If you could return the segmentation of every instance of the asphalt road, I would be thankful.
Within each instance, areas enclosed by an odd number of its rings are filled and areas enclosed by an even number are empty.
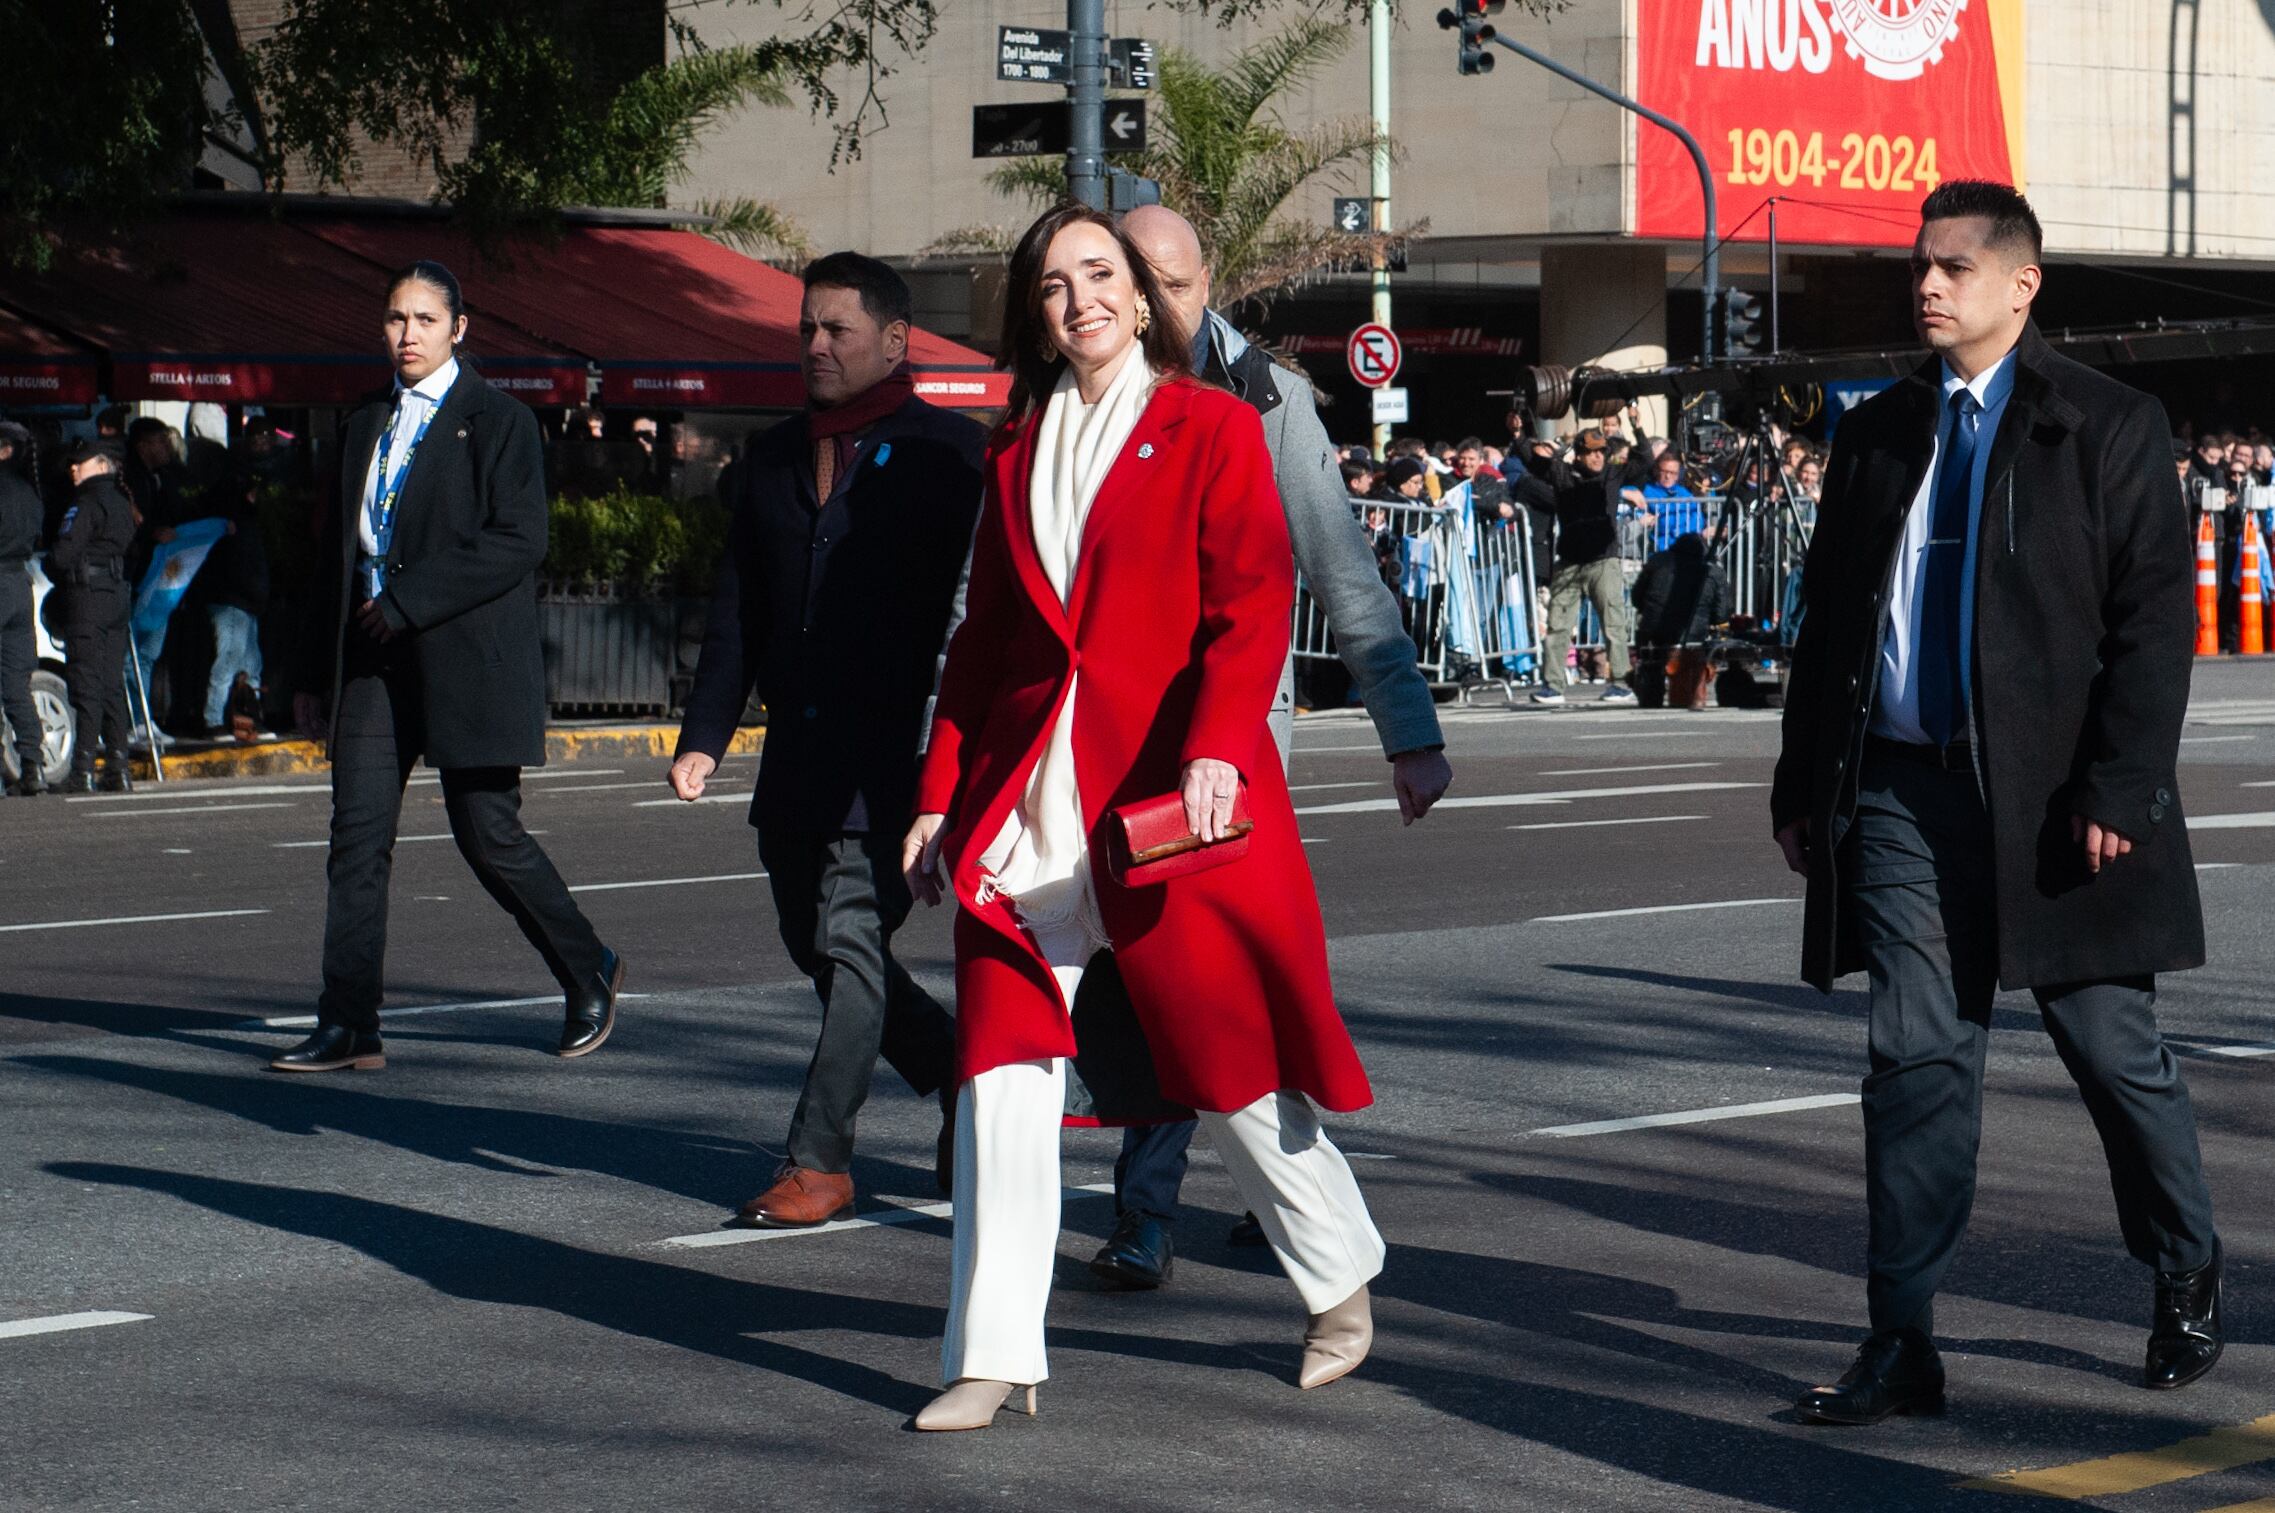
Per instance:
[[[700,1245],[769,1175],[816,1023],[811,994],[783,954],[740,803],[672,804],[653,770],[606,762],[532,776],[525,810],[642,994],[599,1055],[558,1061],[550,980],[455,856],[432,784],[413,788],[397,859],[386,1071],[285,1079],[262,1069],[313,1006],[327,797],[313,780],[149,787],[132,796],[0,804],[0,1509],[183,1509],[1898,1509],[2000,1506],[1970,1480],[2032,1470],[2023,1487],[2141,1513],[2275,1507],[2275,1482],[2275,1111],[2275,676],[2264,663],[2203,669],[2182,755],[2214,962],[2166,984],[2164,1024],[2186,1055],[2230,1264],[2230,1352],[2205,1384],[2172,1396],[2136,1388],[2150,1284],[2121,1250],[2097,1143],[2024,997],[2000,1002],[1975,1223],[1938,1308],[1952,1391],[1947,1415],[1852,1431],[1800,1426],[1788,1409],[1798,1387],[1839,1374],[1862,1332],[1861,993],[1823,998],[1794,981],[1797,889],[1765,835],[1774,716],[1571,709],[1452,713],[1455,797],[1418,828],[1401,830],[1364,720],[1318,715],[1300,724],[1295,773],[1343,1006],[1376,1081],[1376,1107],[1335,1123],[1390,1245],[1373,1358],[1345,1383],[1298,1394],[1299,1304],[1265,1257],[1223,1245],[1238,1200],[1212,1155],[1196,1152],[1174,1286],[1152,1295],[1102,1293],[1081,1264],[1109,1227],[1110,1134],[1068,1133],[1066,1221],[1041,1414],[971,1436],[916,1435],[906,1421],[933,1391],[950,1238],[929,1177],[935,1112],[881,1072],[856,1167],[867,1225]],[[948,917],[928,913],[900,937],[912,970],[946,993]],[[1708,1109],[1715,1119],[1589,1128]]]

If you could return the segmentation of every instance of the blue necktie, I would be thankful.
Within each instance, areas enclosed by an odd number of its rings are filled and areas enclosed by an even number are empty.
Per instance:
[[[1939,466],[1931,505],[1930,540],[1922,576],[1917,688],[1919,723],[1935,745],[1948,745],[1966,729],[1962,641],[1963,583],[1966,546],[1972,523],[1971,494],[1981,403],[1964,387],[1951,396],[1952,424]]]

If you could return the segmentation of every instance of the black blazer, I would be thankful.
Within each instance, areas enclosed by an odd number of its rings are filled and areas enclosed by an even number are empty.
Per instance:
[[[548,546],[548,514],[540,434],[533,412],[463,364],[412,462],[398,506],[382,610],[406,637],[419,674],[424,727],[422,753],[432,767],[542,766],[548,710],[534,577]],[[320,619],[335,706],[350,615],[360,597],[354,580],[364,483],[380,434],[392,411],[391,391],[367,401],[349,415],[341,433],[339,497],[327,521]]]
[[[911,819],[917,763],[937,668],[980,506],[985,433],[976,422],[913,397],[869,430],[826,504],[816,501],[807,418],[791,417],[753,438],[737,470],[728,547],[719,569],[696,681],[688,700],[677,750],[723,757],[754,686],[767,708],[768,726],[750,823],[771,830],[811,833],[873,830],[898,835]]]
[[[2193,555],[2164,412],[2155,399],[2053,352],[2030,326],[2017,346],[2014,389],[1991,444],[1978,532],[1970,724],[1993,833],[2001,985],[2014,989],[2133,976],[2200,965],[2205,955],[2200,904],[2175,771],[2194,655]],[[1812,851],[1802,975],[1828,992],[1834,976],[1863,966],[1839,907],[1838,846],[1850,820],[1903,525],[1925,475],[1942,406],[1940,361],[1934,360],[1841,420],[1805,571],[1806,613],[1792,660],[1772,802],[1773,828],[1809,819]],[[2092,875],[2070,831],[2078,813],[2133,840],[2136,851]]]

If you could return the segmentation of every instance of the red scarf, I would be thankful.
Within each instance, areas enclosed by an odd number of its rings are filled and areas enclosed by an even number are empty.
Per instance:
[[[837,479],[843,475],[852,462],[852,437],[898,411],[915,392],[913,370],[906,360],[879,382],[842,404],[821,409],[809,403],[806,414],[810,437],[814,443],[813,466],[817,496],[826,503]]]

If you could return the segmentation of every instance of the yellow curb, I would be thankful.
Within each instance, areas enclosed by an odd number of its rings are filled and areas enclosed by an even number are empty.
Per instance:
[[[169,756],[164,764],[168,779],[214,779],[303,775],[323,772],[329,766],[320,742],[298,739],[246,746],[224,747]],[[624,757],[669,758],[677,743],[678,725],[652,724],[554,729],[546,733],[546,759],[549,764]],[[731,755],[753,754],[763,748],[764,726],[749,726],[738,730],[728,749]],[[136,759],[137,776],[148,776],[148,757]]]

